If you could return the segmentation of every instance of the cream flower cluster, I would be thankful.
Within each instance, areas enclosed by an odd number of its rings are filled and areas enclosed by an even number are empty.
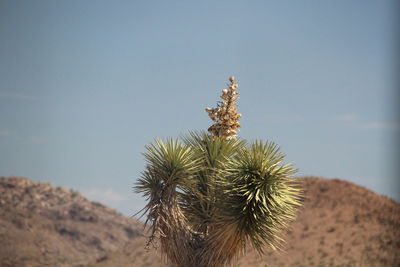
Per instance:
[[[242,115],[239,113],[237,113],[236,100],[238,99],[239,95],[236,90],[238,88],[238,84],[234,83],[234,75],[229,78],[230,83],[227,89],[222,89],[222,95],[220,96],[223,101],[219,101],[217,108],[207,108],[205,109],[209,116],[215,123],[207,130],[215,136],[220,137],[222,136],[228,138],[228,139],[236,137],[238,129],[240,128],[240,124],[238,121]]]

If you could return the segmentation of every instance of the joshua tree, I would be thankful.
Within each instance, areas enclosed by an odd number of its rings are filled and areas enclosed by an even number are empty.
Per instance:
[[[291,164],[283,164],[284,156],[273,142],[257,141],[248,143],[236,136],[240,125],[238,121],[241,115],[237,113],[236,102],[238,98],[237,86],[232,75],[227,89],[222,90],[221,100],[216,108],[207,108],[206,111],[214,123],[206,132],[193,132],[179,140],[156,141],[146,146],[147,152],[143,153],[148,163],[134,189],[148,198],[148,203],[141,212],[147,215],[146,225],[150,223],[150,234],[148,245],[160,242],[162,253],[168,261],[180,267],[215,267],[229,264],[245,251],[246,247],[253,247],[261,253],[265,247],[279,248],[283,240],[279,236],[280,231],[287,226],[287,222],[294,219],[296,209],[300,204],[300,191],[292,179],[292,175],[296,171]]]

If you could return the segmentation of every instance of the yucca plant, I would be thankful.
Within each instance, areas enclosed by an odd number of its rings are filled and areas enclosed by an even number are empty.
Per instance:
[[[296,170],[289,164],[283,164],[284,155],[273,142],[256,141],[249,143],[237,137],[237,132],[241,115],[237,113],[236,100],[238,99],[237,86],[232,75],[227,89],[222,90],[221,100],[216,108],[207,108],[206,111],[214,123],[206,132],[192,132],[179,140],[156,141],[146,146],[147,151],[143,154],[147,162],[146,168],[135,186],[135,191],[147,197],[148,203],[141,212],[147,215],[146,225],[150,225],[150,235],[148,245],[160,243],[161,251],[168,261],[179,267],[213,267],[229,265],[249,247],[253,247],[261,253],[266,246],[275,249],[280,247],[282,240],[279,234],[295,216],[296,209],[300,204],[300,190],[292,178]]]

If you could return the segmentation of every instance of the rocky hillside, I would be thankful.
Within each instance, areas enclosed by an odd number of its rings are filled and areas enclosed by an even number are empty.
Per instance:
[[[21,177],[0,178],[0,266],[83,266],[102,267],[139,266],[158,267],[167,266],[153,248],[148,252],[144,249],[146,241],[142,233],[142,225],[134,219],[127,218],[100,204],[88,201],[77,192],[60,188],[55,188],[47,184],[32,182]],[[263,255],[259,255],[253,251],[249,251],[235,266],[252,266],[256,267],[267,266],[400,266],[400,204],[366,189],[344,181],[315,178],[300,178],[305,194],[304,206],[299,210],[297,221],[291,224],[291,228],[285,233],[287,243],[282,252],[268,251]]]
[[[239,261],[235,266],[245,267],[286,266],[376,266],[400,266],[400,204],[388,198],[376,194],[369,190],[345,181],[316,178],[301,178],[300,181],[304,189],[305,195],[304,206],[298,211],[298,219],[292,224],[290,229],[285,234],[286,245],[282,251],[268,251],[263,255],[259,255],[254,251],[250,251],[244,256]],[[111,254],[90,266],[97,267],[126,266],[152,266],[157,267],[165,266],[157,255],[143,252],[139,247],[144,245],[143,240],[127,245],[122,249]],[[150,260],[150,265],[142,264],[145,256],[148,264]]]
[[[0,178],[0,266],[82,266],[120,248],[129,241],[141,236],[142,225],[135,220],[124,217],[113,210],[98,203],[88,201],[77,192],[57,187],[53,187],[48,184],[33,182],[26,179],[16,177]]]
[[[367,189],[345,181],[314,178],[302,178],[302,182],[306,199],[303,207],[299,212],[298,218],[286,234],[286,245],[283,252],[269,252],[261,257],[252,252],[240,261],[240,266],[370,266],[400,266],[400,204],[388,198],[379,195]]]

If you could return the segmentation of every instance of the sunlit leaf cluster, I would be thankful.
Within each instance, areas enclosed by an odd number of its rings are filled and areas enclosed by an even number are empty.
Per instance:
[[[295,169],[289,164],[283,164],[284,156],[274,143],[257,141],[249,144],[243,140],[218,137],[205,133],[192,133],[179,140],[157,141],[147,146],[144,155],[147,163],[146,168],[135,187],[136,191],[147,197],[148,203],[143,211],[147,216],[151,231],[150,242],[160,240],[161,249],[169,261],[179,266],[222,266],[229,263],[250,246],[260,251],[267,246],[275,248],[281,240],[279,234],[289,221],[294,219],[296,208],[299,204],[300,193],[292,178]]]

